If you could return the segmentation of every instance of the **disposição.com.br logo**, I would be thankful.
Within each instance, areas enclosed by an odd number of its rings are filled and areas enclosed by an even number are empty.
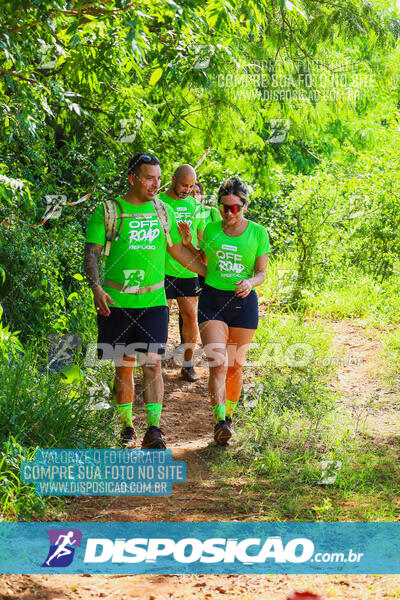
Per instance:
[[[70,565],[74,557],[75,548],[81,546],[82,536],[82,532],[77,529],[48,529],[47,533],[50,543],[49,551],[47,557],[41,567],[66,567]]]

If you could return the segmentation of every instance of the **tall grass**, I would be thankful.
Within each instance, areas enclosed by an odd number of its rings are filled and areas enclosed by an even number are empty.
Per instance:
[[[90,411],[90,393],[84,382],[73,386],[65,385],[57,374],[53,374],[40,370],[39,360],[32,345],[26,351],[23,356],[18,359],[12,357],[0,365],[0,376],[2,383],[0,391],[0,443],[6,441],[11,434],[19,443],[29,447],[33,446],[66,448],[83,447],[101,447],[108,446],[113,435],[112,427],[102,411]]]
[[[29,461],[33,460],[36,448],[28,449],[20,445],[12,435],[8,440],[4,442],[0,445],[0,500],[1,514],[8,519],[30,519],[44,516],[48,510],[50,504],[47,499],[36,495],[33,485],[22,483],[19,476],[21,463],[25,461]]]
[[[252,519],[269,520],[392,520],[400,518],[400,507],[392,500],[397,494],[400,475],[400,453],[398,443],[388,440],[387,444],[378,444],[355,424],[345,411],[341,401],[333,391],[330,382],[335,370],[336,361],[331,360],[330,337],[319,323],[303,321],[292,315],[268,313],[257,333],[258,355],[263,357],[264,365],[248,376],[243,399],[235,413],[236,433],[232,446],[227,453],[220,453],[214,468],[233,482],[240,476],[243,488],[240,499],[232,498],[231,510],[235,518],[246,518],[246,513],[251,513]],[[305,361],[303,356],[296,362],[288,349],[295,343],[309,344],[313,351],[312,359]],[[278,356],[269,352],[272,340],[280,341],[282,348]]]
[[[97,448],[108,447],[114,443],[114,430],[113,423],[116,418],[112,410],[93,410],[89,387],[93,380],[85,377],[72,383],[65,383],[58,373],[50,373],[45,367],[45,362],[32,344],[23,352],[6,356],[0,364],[0,513],[3,519],[43,518],[52,513],[55,506],[61,507],[62,501],[51,498],[44,499],[35,495],[34,485],[22,483],[19,476],[21,462],[32,460],[36,448]]]
[[[324,273],[321,269],[320,277],[315,280],[309,288],[301,290],[301,301],[295,307],[297,311],[326,318],[359,318],[368,320],[372,324],[388,324],[400,320],[400,278],[396,275],[384,281],[379,281],[372,276],[361,271],[354,267],[348,266],[344,268],[338,267],[329,274]],[[290,255],[271,260],[268,266],[266,281],[260,289],[261,301],[270,306],[286,310],[293,310],[293,294],[297,281],[297,267],[294,257]]]

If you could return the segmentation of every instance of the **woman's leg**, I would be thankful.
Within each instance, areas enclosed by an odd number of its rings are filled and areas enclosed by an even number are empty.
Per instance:
[[[228,365],[226,377],[225,393],[226,405],[226,418],[231,419],[234,410],[238,402],[241,390],[243,377],[242,373],[248,350],[255,333],[255,329],[248,329],[236,327],[230,327],[228,337]]]
[[[233,434],[225,419],[225,385],[227,362],[226,344],[228,335],[228,327],[225,322],[217,320],[210,320],[200,324],[200,332],[204,349],[209,363],[209,383],[208,387],[210,400],[215,419],[214,436],[215,442],[220,446],[225,446]]]
[[[208,387],[210,403],[212,407],[225,405],[225,378],[227,365],[226,346],[228,335],[228,326],[222,321],[216,320],[204,321],[199,325],[200,333],[204,350],[209,364],[209,378]]]

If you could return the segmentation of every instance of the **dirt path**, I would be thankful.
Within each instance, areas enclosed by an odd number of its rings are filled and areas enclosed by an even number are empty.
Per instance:
[[[0,600],[68,600],[92,600],[98,598],[117,600],[178,600],[199,599],[284,600],[290,589],[308,589],[323,595],[327,599],[353,600],[400,599],[400,576],[252,576],[248,575],[210,576],[88,576],[76,575],[22,576],[3,576],[0,580]],[[199,369],[201,380],[193,384],[187,383],[180,379],[179,368],[170,360],[165,367],[165,401],[162,425],[168,445],[173,451],[174,459],[187,461],[187,483],[174,485],[172,497],[118,497],[109,499],[81,498],[71,502],[64,517],[66,521],[232,521],[229,498],[236,493],[241,482],[229,485],[224,481],[224,491],[221,493],[221,481],[210,470],[215,454],[221,450],[215,447],[212,440],[213,422],[206,398],[207,373],[205,368]],[[358,418],[357,409],[367,416],[363,421],[373,436],[392,436],[399,432],[399,398],[382,388],[377,371],[378,365],[377,358],[381,349],[378,339],[365,337],[362,327],[348,321],[320,321],[333,334],[335,354],[339,357],[337,381],[332,383],[342,397],[345,408],[353,418]],[[144,416],[139,387],[136,402],[139,423],[143,422]],[[235,514],[235,520],[249,520],[249,516],[244,510],[242,516]]]
[[[213,419],[207,400],[207,368],[197,368],[201,378],[198,382],[190,383],[183,380],[180,375],[180,366],[172,359],[165,362],[164,370],[165,396],[161,425],[168,448],[172,448],[174,460],[186,461],[187,470],[187,481],[181,484],[174,484],[172,496],[148,497],[133,496],[106,498],[81,498],[73,500],[69,506],[67,516],[69,521],[191,521],[210,520],[210,498],[215,499],[211,507],[215,520],[223,520],[227,508],[220,502],[218,482],[214,476],[211,480],[207,464],[218,450],[213,443]],[[134,407],[136,429],[143,431],[145,420],[143,406],[141,381],[137,385]]]
[[[384,386],[381,375],[382,369],[382,357],[383,345],[376,332],[366,333],[363,327],[351,321],[340,320],[330,321],[322,321],[324,325],[333,335],[333,346],[338,362],[337,381],[333,384],[340,396],[345,410],[357,428],[362,427],[366,434],[389,443],[400,435],[400,397],[397,391]]]
[[[106,600],[284,600],[290,590],[313,590],[329,600],[398,600],[400,596],[400,578],[386,575],[380,576],[338,576],[290,576],[286,575],[266,576],[235,575],[223,576],[157,576],[124,576],[116,575],[102,576],[98,575],[90,577],[74,575],[30,576],[8,576],[0,581],[0,600],[91,600],[100,598]]]

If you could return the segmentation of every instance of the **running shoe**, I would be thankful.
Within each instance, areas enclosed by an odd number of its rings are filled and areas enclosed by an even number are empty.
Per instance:
[[[225,421],[227,425],[230,429],[233,435],[233,422],[231,417],[226,417]]]
[[[232,432],[231,429],[225,420],[221,420],[215,425],[214,432],[214,439],[217,445],[222,446],[226,446],[229,440],[232,436]]]
[[[154,426],[149,426],[147,430],[143,439],[141,449],[166,449],[166,445],[162,437],[163,432],[158,427]]]
[[[194,382],[198,380],[200,377],[198,373],[195,370],[193,366],[188,366],[190,367],[182,367],[181,374],[184,379],[190,382]]]
[[[120,445],[124,448],[129,449],[136,448],[137,444],[137,437],[135,431],[133,428],[134,427],[126,426],[122,431],[120,435]]]

